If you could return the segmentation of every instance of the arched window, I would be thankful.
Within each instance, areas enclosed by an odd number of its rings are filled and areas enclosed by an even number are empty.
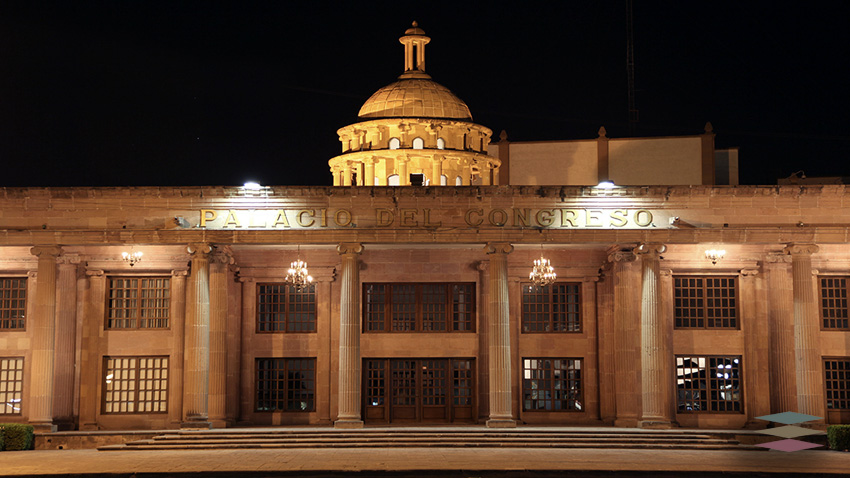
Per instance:
[[[448,179],[446,175],[441,175],[440,180],[440,185],[444,186],[448,185],[447,184]]]
[[[437,149],[445,149],[445,140],[442,138],[438,138],[437,141]]]
[[[390,186],[400,186],[399,177],[397,174],[393,174],[387,178],[387,185]]]
[[[400,147],[400,140],[397,138],[390,138],[389,143],[389,149],[393,150],[394,149],[399,149]]]
[[[457,176],[455,181],[455,185],[457,186],[461,186],[462,184],[462,178],[459,176]]]
[[[424,147],[424,141],[421,137],[417,137],[413,139],[412,145],[413,149],[423,149]]]

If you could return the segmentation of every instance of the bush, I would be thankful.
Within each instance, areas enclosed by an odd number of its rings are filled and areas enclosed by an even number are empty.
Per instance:
[[[34,431],[33,426],[22,424],[10,423],[12,424],[0,424],[0,433],[3,437],[3,450],[26,450],[31,449],[34,441]]]
[[[2,426],[0,426],[0,451],[3,451],[4,449],[4,439],[5,435],[2,431]]]
[[[843,450],[845,451],[850,450],[850,425],[829,425],[827,429],[827,435],[829,447],[835,450]]]

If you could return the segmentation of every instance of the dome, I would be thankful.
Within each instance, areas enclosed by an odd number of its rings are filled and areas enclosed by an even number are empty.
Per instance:
[[[413,117],[459,119],[460,120],[473,120],[468,106],[447,88],[429,79],[419,78],[406,78],[395,82],[380,89],[369,98],[361,108],[358,115],[363,118]]]

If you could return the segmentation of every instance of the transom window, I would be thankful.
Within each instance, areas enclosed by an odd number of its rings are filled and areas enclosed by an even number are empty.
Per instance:
[[[288,284],[270,283],[268,284],[258,284],[257,297],[257,331],[261,333],[278,332],[316,332],[316,299],[315,284],[310,284],[299,290]]]
[[[847,277],[820,277],[820,291],[822,327],[825,329],[831,329],[850,330],[850,324],[848,320],[848,308]]]
[[[26,278],[0,278],[0,330],[19,330],[24,329],[25,325],[26,303]]]
[[[850,358],[824,359],[825,381],[825,387],[827,403],[827,409],[832,410],[850,410]]]
[[[368,283],[363,285],[364,301],[364,328],[366,332],[472,332],[474,328],[474,284],[468,283],[398,283],[394,284]]]
[[[21,415],[23,380],[23,357],[4,357],[0,359],[0,415]]]
[[[679,413],[702,412],[743,412],[741,394],[742,386],[740,356],[676,356],[677,390],[677,407]]]
[[[674,276],[674,289],[675,305],[674,316],[676,328],[737,328],[737,300],[736,277],[720,277]]]
[[[170,277],[109,277],[109,284],[107,325],[107,329],[134,329],[169,328],[170,296]]]
[[[315,410],[315,380],[316,358],[256,358],[256,395],[255,410],[262,412],[286,411],[297,412],[310,412]]]
[[[582,379],[581,374],[582,360],[578,358],[524,358],[523,363],[523,411],[579,411],[583,410],[582,393]]]
[[[522,284],[522,332],[581,332],[581,283],[557,283],[548,286],[536,287],[531,284]]]
[[[105,363],[103,413],[167,413],[168,383],[168,357],[104,357]]]

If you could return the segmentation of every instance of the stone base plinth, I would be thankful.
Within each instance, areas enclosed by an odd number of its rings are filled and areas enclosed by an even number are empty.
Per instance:
[[[511,419],[488,419],[485,425],[489,428],[516,428],[517,424],[515,420]]]
[[[674,423],[668,420],[652,419],[647,419],[641,420],[637,423],[638,428],[657,429],[667,429],[674,428]]]
[[[363,428],[365,423],[361,420],[338,420],[334,422],[334,428],[349,429]]]
[[[192,420],[190,421],[185,421],[180,424],[180,429],[212,429],[212,423],[208,421],[196,421]]]
[[[30,422],[30,424],[33,428],[35,433],[52,433],[57,431],[57,425],[51,422]]]
[[[634,428],[638,426],[638,422],[637,418],[621,418],[614,420],[614,427]]]
[[[222,419],[218,420],[216,419],[212,419],[211,421],[210,419],[211,427],[212,428],[226,428],[230,426],[227,420]]]

